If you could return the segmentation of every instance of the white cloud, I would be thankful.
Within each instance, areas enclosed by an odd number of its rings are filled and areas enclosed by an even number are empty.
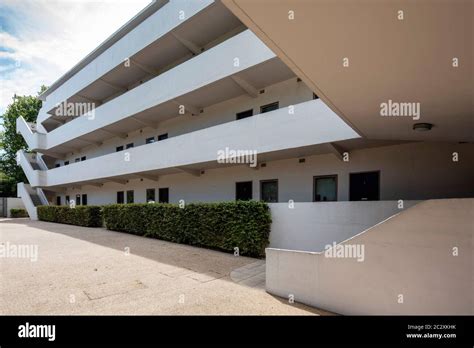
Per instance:
[[[36,94],[42,84],[50,85],[78,62],[149,3],[151,0],[115,0],[85,1],[73,0],[69,1],[49,0],[36,1],[32,0],[19,1],[15,0],[3,0],[0,9],[4,14],[0,20],[3,30],[0,30],[0,73],[1,77],[0,114],[4,111],[14,94],[23,95]]]

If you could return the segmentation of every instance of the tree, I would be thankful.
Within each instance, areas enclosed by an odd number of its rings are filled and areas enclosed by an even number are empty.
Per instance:
[[[1,117],[2,125],[4,129],[0,134],[0,172],[3,174],[0,176],[1,184],[1,196],[16,196],[16,183],[27,181],[22,169],[17,165],[16,158],[16,154],[19,149],[28,150],[28,146],[21,135],[16,133],[16,120],[20,115],[28,122],[35,122],[42,104],[41,100],[36,96],[20,96],[14,95],[12,103],[7,108],[5,112]],[[47,87],[42,86],[38,95],[42,93]]]

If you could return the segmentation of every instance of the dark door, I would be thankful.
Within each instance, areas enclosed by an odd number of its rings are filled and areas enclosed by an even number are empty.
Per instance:
[[[236,185],[236,200],[241,200],[245,201],[252,200],[252,181],[247,181],[249,182],[237,182]]]
[[[169,203],[169,188],[159,188],[159,193],[158,191],[159,197],[159,203]]]
[[[379,200],[379,174],[381,174],[377,171],[375,172],[353,173],[350,174],[350,201],[368,201]]]

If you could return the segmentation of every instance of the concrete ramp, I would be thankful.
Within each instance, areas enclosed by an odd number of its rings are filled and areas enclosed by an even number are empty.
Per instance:
[[[442,199],[424,201],[336,245],[330,251],[309,252],[270,248],[266,249],[266,290],[270,293],[286,298],[293,296],[295,301],[342,314],[351,315],[375,314],[452,315],[473,315],[473,269],[474,199]]]

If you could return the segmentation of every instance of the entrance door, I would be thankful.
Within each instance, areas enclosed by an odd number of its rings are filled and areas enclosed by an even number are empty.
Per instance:
[[[353,173],[350,174],[350,201],[372,201],[380,199],[379,194],[379,181],[380,171],[373,171],[375,172]]]

